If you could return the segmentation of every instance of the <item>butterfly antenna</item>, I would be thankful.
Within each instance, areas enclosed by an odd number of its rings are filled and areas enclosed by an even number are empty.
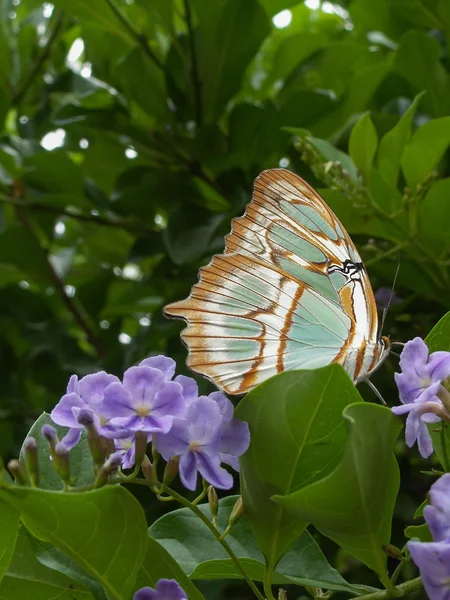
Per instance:
[[[369,379],[364,379],[365,382],[374,393],[384,406],[387,406],[387,404],[383,398],[381,394],[375,386]]]
[[[392,302],[394,294],[395,287],[401,263],[402,255],[400,254],[398,258],[398,261],[395,273],[394,278],[389,297],[388,302],[382,313],[381,325],[379,331],[379,339],[381,339],[384,325],[387,314]]]

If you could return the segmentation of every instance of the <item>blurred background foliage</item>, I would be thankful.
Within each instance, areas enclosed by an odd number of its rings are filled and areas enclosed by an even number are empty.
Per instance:
[[[26,430],[42,410],[51,408],[63,392],[69,375],[103,369],[120,374],[125,368],[151,354],[166,353],[176,358],[182,372],[186,354],[179,340],[181,324],[162,318],[162,305],[185,296],[196,279],[198,268],[223,248],[223,237],[249,200],[254,177],[265,168],[281,166],[293,169],[323,193],[352,235],[368,267],[374,289],[390,287],[401,253],[396,302],[387,316],[384,332],[401,341],[426,333],[448,307],[450,290],[450,187],[448,151],[450,140],[450,4],[449,0],[343,0],[339,2],[280,0],[58,0],[51,4],[28,0],[1,0],[0,13],[0,455],[16,455]],[[420,461],[404,456],[403,469],[415,472],[398,503],[402,521],[411,517],[421,494]],[[394,402],[392,375],[397,363],[392,358],[375,378],[382,392]]]

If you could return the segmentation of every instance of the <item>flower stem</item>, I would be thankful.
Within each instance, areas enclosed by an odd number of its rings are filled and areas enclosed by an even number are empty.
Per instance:
[[[448,457],[446,433],[447,423],[443,421],[442,424],[440,436],[441,437],[442,455],[442,467],[446,473],[450,471],[449,457]]]
[[[162,489],[178,502],[189,509],[198,516],[213,534],[215,538],[222,546],[226,551],[252,590],[258,600],[266,600],[260,592],[240,562],[237,556],[227,542],[223,539],[221,539],[221,533],[203,513],[198,507],[176,492],[166,486],[162,486]],[[274,600],[273,596],[269,596],[267,600]]]
[[[266,567],[264,575],[264,592],[267,598],[267,600],[275,600],[275,598],[272,593],[272,578],[273,570],[272,568],[268,568]]]
[[[395,587],[396,593],[396,597],[403,597],[423,587],[423,583],[420,577],[414,579],[401,584]],[[358,597],[358,600],[388,600],[393,596],[390,590],[384,589],[386,590],[382,590]]]

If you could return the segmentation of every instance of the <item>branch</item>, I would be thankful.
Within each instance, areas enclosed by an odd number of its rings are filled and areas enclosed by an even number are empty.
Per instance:
[[[191,10],[189,0],[184,0],[185,14],[185,19],[187,24],[189,36],[189,42],[191,58],[191,74],[194,97],[195,105],[195,119],[198,127],[202,122],[202,105],[201,84],[199,76],[198,66],[193,33]]]
[[[25,96],[32,84],[35,78],[41,70],[45,62],[49,56],[54,43],[56,40],[64,22],[63,16],[60,13],[57,18],[56,23],[47,43],[38,56],[31,70],[20,88],[13,96],[12,101],[12,106],[18,106]]]
[[[141,34],[137,31],[132,23],[124,13],[116,6],[112,0],[105,0],[116,17],[133,38],[142,48],[149,58],[163,71],[166,71],[164,66],[156,55],[151,49],[145,36]]]
[[[132,233],[147,233],[154,232],[154,230],[144,225],[133,224],[117,219],[93,215],[80,214],[74,213],[66,209],[61,209],[56,207],[50,206],[36,202],[30,202],[19,199],[13,198],[7,195],[0,193],[0,202],[27,209],[50,213],[60,217],[64,216],[78,220],[88,222],[102,226],[118,227],[123,229]]]
[[[423,583],[421,577],[416,578],[395,586],[396,594],[397,598],[403,597],[415,591],[423,588]],[[386,589],[387,590],[382,590],[365,595],[361,596],[358,596],[358,600],[392,600],[392,595],[390,591]]]
[[[47,251],[42,247],[38,236],[23,206],[18,203],[16,207],[20,220],[40,246],[45,256],[50,278],[52,281],[56,290],[69,311],[85,334],[87,339],[91,345],[96,351],[98,357],[102,359],[105,355],[105,351],[101,343],[93,329],[75,300],[66,294],[64,283],[57,273],[49,259]],[[21,186],[19,181],[14,182],[14,192],[18,199],[20,199],[21,193]]]

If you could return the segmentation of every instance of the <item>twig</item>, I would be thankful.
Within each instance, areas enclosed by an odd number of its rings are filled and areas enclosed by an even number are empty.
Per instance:
[[[46,205],[36,202],[31,202],[13,198],[7,195],[0,193],[0,202],[9,204],[27,209],[45,212],[57,215],[58,216],[65,216],[77,220],[90,222],[98,225],[122,228],[132,233],[146,233],[153,232],[153,230],[145,225],[140,226],[116,219],[94,215],[78,214],[64,209]]]
[[[403,583],[395,587],[396,591],[398,592],[397,597],[403,597],[414,591],[418,590],[423,588],[423,583],[420,577],[414,579]],[[388,600],[392,598],[391,590],[382,590],[358,597],[358,600]]]
[[[141,34],[137,31],[132,23],[124,13],[116,6],[112,0],[105,0],[116,17],[133,38],[142,48],[149,58],[163,71],[166,71],[164,66],[156,55],[151,49],[145,36]]]
[[[45,46],[37,58],[32,68],[21,87],[19,89],[13,96],[12,103],[15,106],[19,105],[28,91],[34,80],[41,70],[45,62],[49,56],[54,43],[55,42],[64,22],[63,16],[59,13],[54,28]]]
[[[83,313],[74,299],[67,295],[64,284],[55,270],[50,260],[46,251],[41,245],[39,238],[23,206],[18,205],[16,207],[20,220],[40,246],[45,258],[49,272],[50,278],[57,292],[69,311],[85,334],[87,339],[91,345],[96,351],[98,357],[103,358],[106,354],[100,341],[88,322]],[[20,182],[15,181],[13,187],[16,198],[19,200],[22,194]]]
[[[185,19],[187,24],[189,36],[189,42],[191,58],[191,75],[195,106],[195,119],[198,127],[202,122],[202,100],[201,85],[198,68],[197,57],[195,47],[195,42],[193,32],[191,10],[189,0],[184,0],[185,14]]]

